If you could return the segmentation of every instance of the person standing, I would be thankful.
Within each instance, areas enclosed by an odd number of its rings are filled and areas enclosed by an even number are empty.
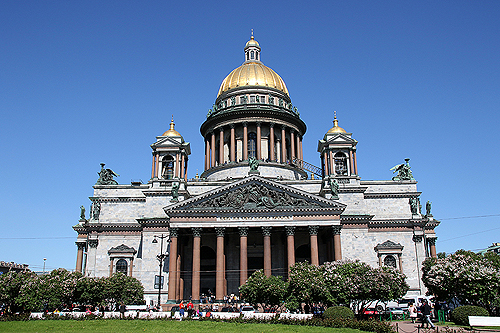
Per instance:
[[[122,319],[123,319],[125,315],[126,309],[126,307],[124,303],[122,301],[119,307],[120,317]]]
[[[416,306],[412,303],[411,303],[408,309],[409,311],[409,315],[412,322],[412,323],[416,323],[415,322],[417,318],[417,310]]]
[[[424,300],[422,307],[422,313],[423,317],[422,326],[423,328],[424,323],[426,324],[426,328],[429,328],[429,324],[432,328],[435,328],[435,326],[432,322],[430,317],[431,315],[431,308],[427,301],[428,300]]]
[[[179,307],[180,317],[180,321],[182,321],[185,312],[184,305],[183,301],[181,301]]]

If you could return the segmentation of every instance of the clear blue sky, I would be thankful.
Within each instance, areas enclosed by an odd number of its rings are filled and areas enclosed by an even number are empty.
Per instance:
[[[198,129],[215,99],[220,83],[228,73],[243,62],[243,49],[252,28],[262,48],[262,60],[285,80],[292,98],[308,128],[304,141],[304,159],[319,166],[317,142],[331,126],[333,110],[337,110],[340,124],[358,140],[359,173],[363,179],[391,179],[391,168],[408,156],[424,202],[431,199],[435,218],[443,220],[438,229],[438,251],[453,252],[461,248],[475,250],[500,241],[499,175],[500,41],[500,1],[494,1],[217,1],[0,1],[0,171],[2,185],[0,189],[0,260],[29,264],[32,269],[40,270],[45,256],[48,270],[59,267],[74,269],[76,253],[74,225],[78,221],[81,205],[88,206],[101,161],[120,175],[118,182],[127,184],[133,179],[149,180],[151,169],[151,143],[167,129],[172,113],[178,130],[191,145],[192,153],[189,162],[189,178],[203,168],[203,140]]]

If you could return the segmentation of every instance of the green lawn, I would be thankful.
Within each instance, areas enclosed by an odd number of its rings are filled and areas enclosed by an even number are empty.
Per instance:
[[[38,320],[22,322],[0,322],[0,332],[14,332],[18,333],[25,332],[155,332],[162,333],[166,332],[187,333],[203,333],[214,332],[260,333],[268,332],[279,333],[284,332],[289,333],[324,333],[328,332],[343,333],[359,333],[359,330],[349,329],[339,329],[320,327],[309,327],[294,325],[268,324],[243,324],[205,321],[201,322],[193,321],[149,320],[119,320],[111,319],[109,320],[90,320],[86,321],[68,320]]]

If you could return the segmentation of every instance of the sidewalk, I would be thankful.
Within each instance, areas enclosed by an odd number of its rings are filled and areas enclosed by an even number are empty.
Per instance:
[[[437,329],[431,329],[419,328],[420,322],[412,323],[409,321],[395,321],[391,323],[396,329],[397,332],[402,333],[410,333],[439,332],[441,331],[446,332],[453,332],[454,328],[457,332],[462,329],[468,332],[477,332],[481,331],[486,332],[500,332],[500,330],[486,329],[481,329],[483,328],[478,329],[476,328],[472,331],[469,329],[457,327],[439,326],[434,323]]]

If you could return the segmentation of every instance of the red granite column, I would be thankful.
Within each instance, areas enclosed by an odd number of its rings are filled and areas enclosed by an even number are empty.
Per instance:
[[[231,162],[235,162],[235,154],[236,150],[235,143],[235,129],[234,124],[231,124],[230,127],[230,138],[231,142],[230,153],[230,160]]]
[[[264,238],[264,273],[267,277],[271,276],[272,263],[271,260],[271,233],[272,227],[271,227],[265,226],[267,227],[262,227],[262,230]]]
[[[303,153],[302,141],[302,137],[298,135],[297,138],[299,139],[299,143],[297,144],[299,144],[300,152],[300,157],[298,157],[302,160],[304,160]]]
[[[87,245],[83,242],[75,242],[75,243],[77,246],[77,256],[76,267],[76,271],[82,273],[83,259],[83,253],[86,246]]]
[[[350,149],[349,151],[350,166],[349,170],[350,168],[350,175],[353,175],[354,173],[353,157],[352,151]]]
[[[294,265],[295,261],[295,250],[294,239],[295,227],[293,226],[286,226],[285,229],[287,236],[287,259],[288,277],[290,273],[290,267]]]
[[[354,166],[354,170],[356,175],[358,175],[357,163],[356,152],[356,151],[353,152]]]
[[[247,122],[244,122],[243,125],[243,160],[248,160],[248,126]]]
[[[169,262],[169,266],[168,297],[169,301],[175,302],[177,300],[176,295],[176,286],[177,276],[176,278],[177,272],[177,246],[178,228],[169,228],[170,236],[170,245]]]
[[[270,126],[270,133],[269,137],[270,149],[269,148],[270,153],[269,160],[272,161],[276,161],[275,154],[275,147],[274,128],[274,123],[271,123]]]
[[[340,260],[342,260],[341,245],[341,238],[340,236],[342,227],[340,226],[333,226],[332,229],[333,234],[334,252],[334,257],[335,261]]]
[[[192,299],[195,303],[199,303],[200,297],[200,266],[201,258],[200,254],[201,246],[201,236],[202,228],[196,228],[192,228],[193,236],[193,256],[192,279]]]
[[[205,142],[205,148],[206,146],[205,153],[205,170],[208,170],[210,167],[209,159],[210,157],[210,144],[208,139],[206,139]]]
[[[225,228],[219,227],[215,229],[217,237],[216,270],[216,301],[223,301],[224,291],[225,272],[224,261],[224,240]]]
[[[110,258],[109,276],[110,277],[112,276],[114,267],[114,258]]]
[[[179,161],[180,163],[179,153],[176,153],[175,162],[175,177],[178,178],[180,177],[180,165]]]
[[[400,252],[398,255],[399,267],[400,273],[404,274],[403,273],[403,269],[402,256]]]
[[[151,178],[154,178],[155,172],[155,167],[156,155],[154,152],[153,154],[152,167],[152,171]]]
[[[319,266],[319,261],[318,242],[317,237],[319,226],[309,226],[310,240],[311,264],[317,266]]]
[[[291,161],[292,159],[292,162],[296,155],[295,152],[295,131],[292,129],[290,132],[291,140],[290,138],[291,148]]]
[[[248,277],[248,266],[247,247],[248,227],[239,227],[240,243],[240,286],[246,283],[246,281]]]
[[[335,175],[335,167],[334,167],[335,165],[333,155],[333,153],[330,149],[329,153],[330,161],[330,175]]]
[[[219,146],[219,165],[225,164],[224,163],[224,131],[223,127],[220,128],[219,137],[219,141],[220,139]]]
[[[180,178],[183,179],[185,178],[185,166],[184,153],[183,155],[181,151],[181,173]]]
[[[281,137],[281,154],[282,158],[281,159],[281,163],[286,163],[286,145],[285,130],[285,126],[282,126]]]
[[[133,265],[134,259],[132,258],[130,259],[129,270],[129,276],[132,277],[133,275],[132,276],[133,270]]]
[[[215,167],[216,163],[215,148],[215,134],[212,130],[211,135],[211,167]]]
[[[160,178],[159,165],[159,161],[160,157],[158,153],[156,154],[155,171],[155,176],[156,178]]]
[[[262,149],[261,144],[262,146],[261,137],[261,124],[262,123],[258,122],[256,124],[256,132],[257,130],[256,137],[256,159],[259,160],[262,158]]]
[[[437,237],[430,237],[426,239],[429,244],[430,250],[430,254],[432,258],[437,258],[436,248],[436,244]]]
[[[323,156],[324,155],[323,159],[324,161],[324,170],[325,176],[328,176],[329,174],[328,162],[327,153],[325,149]]]

